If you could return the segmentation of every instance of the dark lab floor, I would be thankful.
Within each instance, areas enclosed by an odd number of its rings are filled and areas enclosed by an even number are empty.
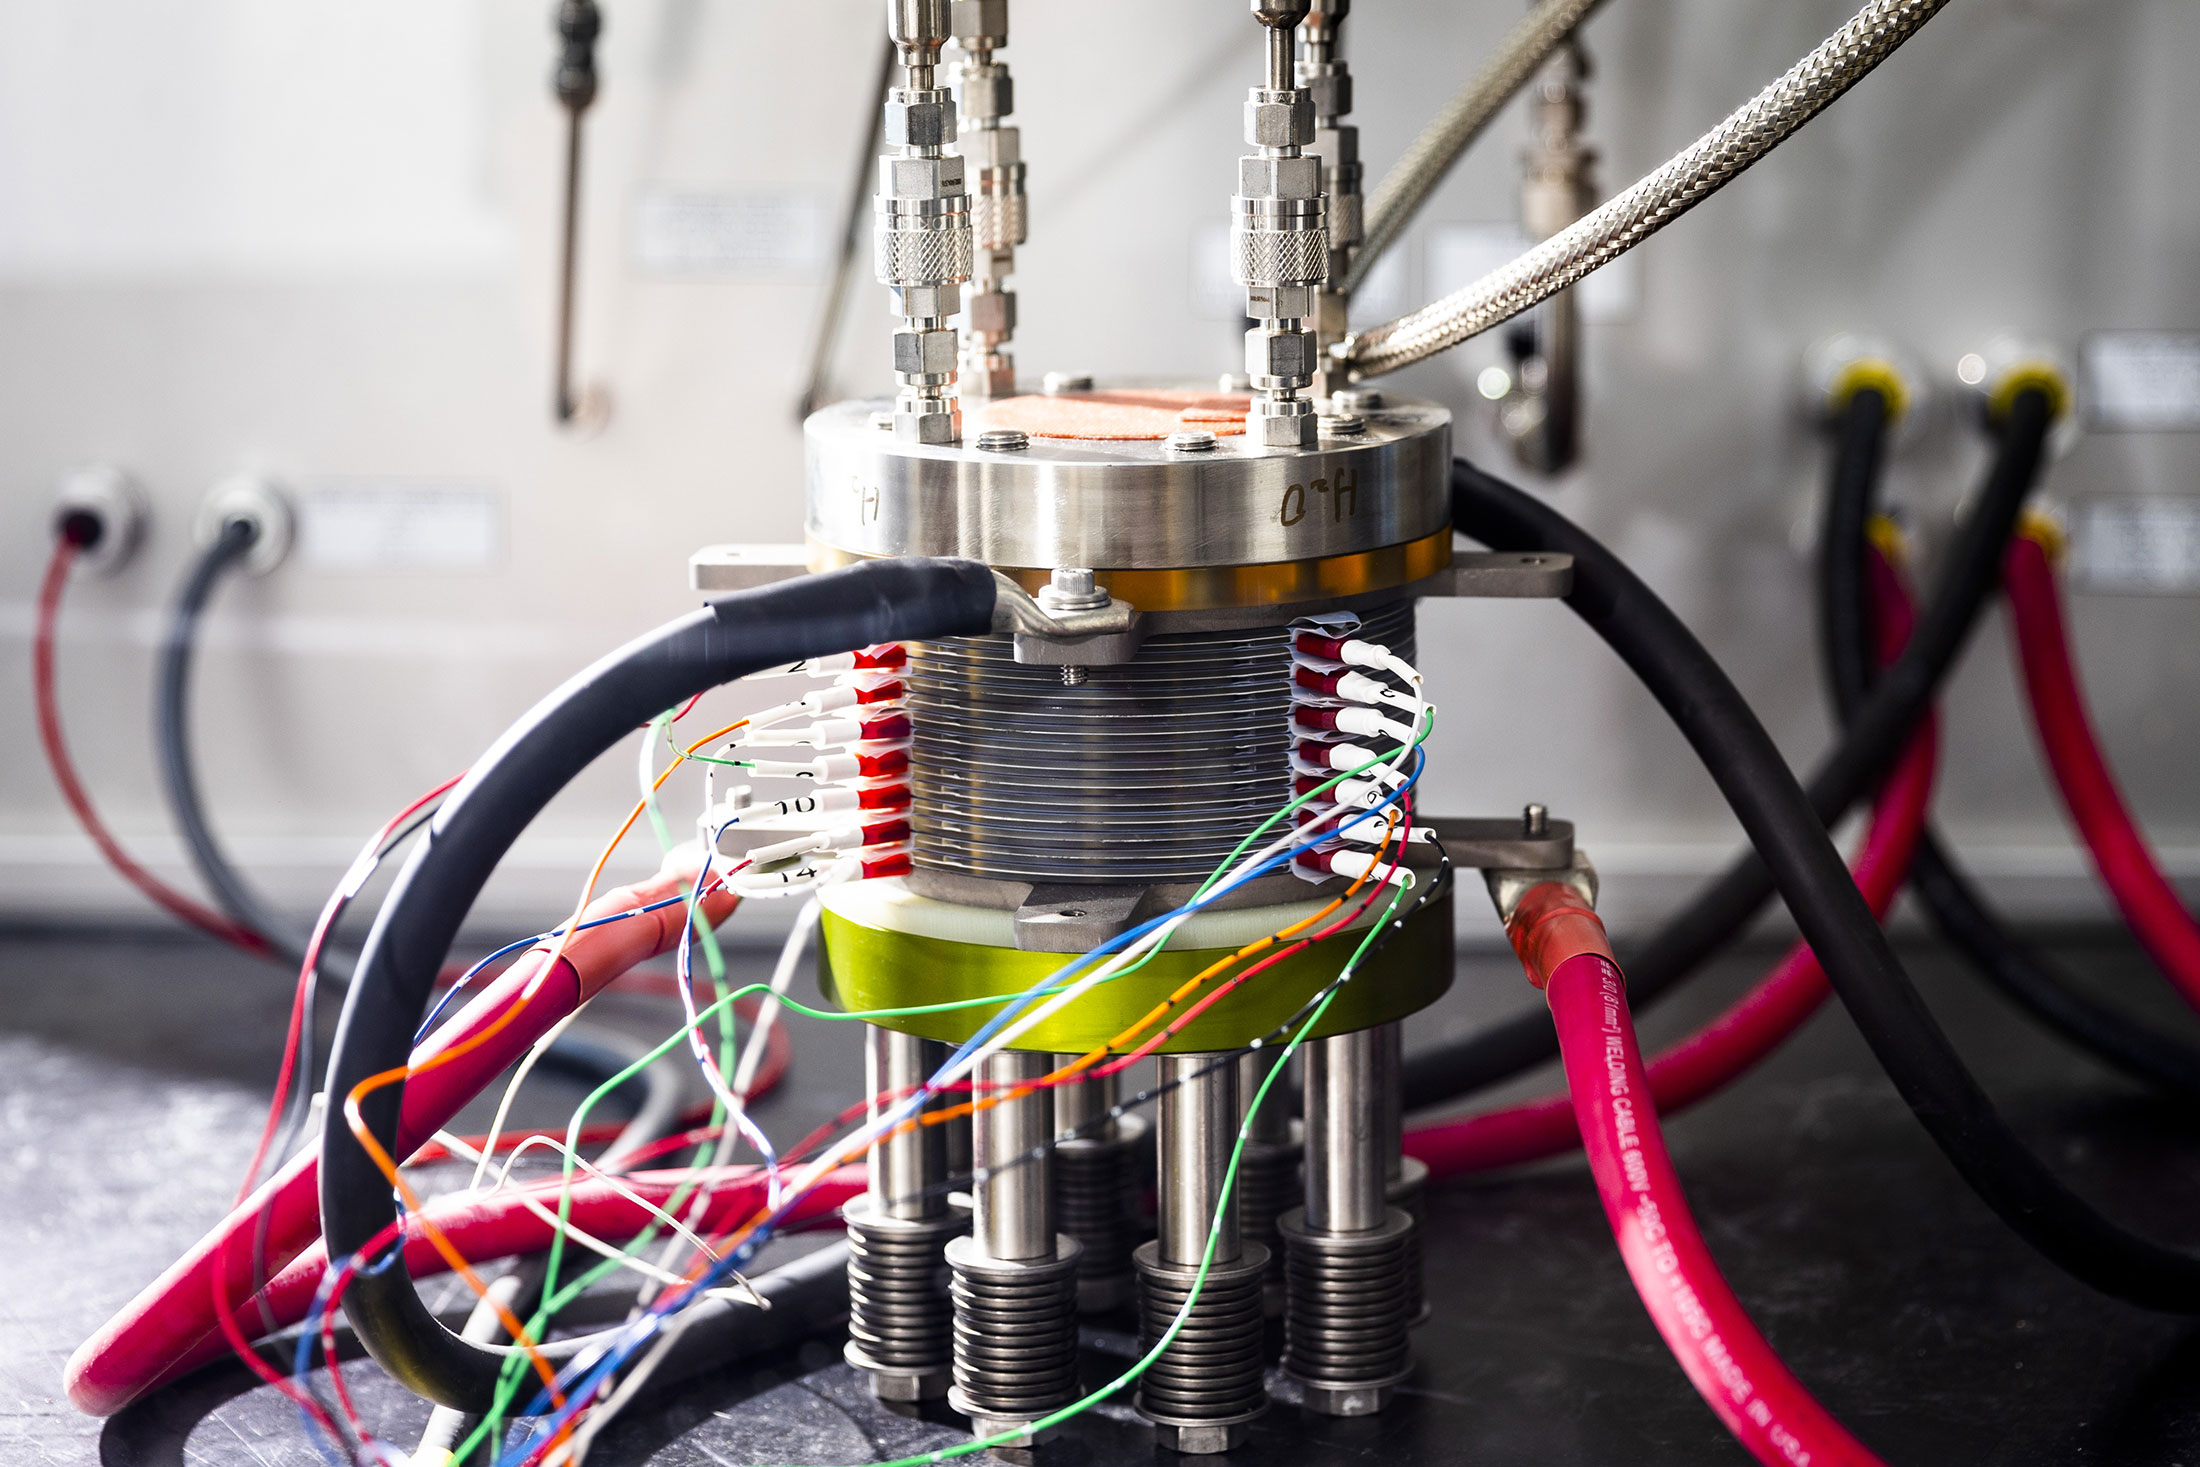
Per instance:
[[[1878,1075],[1844,1016],[1832,1008],[1762,1071],[1672,1124],[1673,1151],[1714,1250],[1756,1318],[1819,1397],[1892,1464],[2200,1464],[2200,1325],[2105,1301],[2036,1260],[1972,1199]],[[250,1150],[281,1030],[284,978],[194,941],[0,934],[0,1395],[0,1464],[318,1463],[287,1404],[207,1374],[102,1423],[74,1414],[58,1389],[72,1347],[222,1212]],[[1430,1198],[1432,1321],[1417,1334],[1419,1372],[1395,1409],[1374,1421],[1327,1423],[1280,1401],[1231,1461],[1249,1464],[1710,1464],[1747,1462],[1689,1390],[1631,1294],[1583,1170],[1573,1161],[1437,1189]],[[1910,967],[2005,1110],[2061,1172],[2122,1218],[2173,1241],[2200,1242],[2200,1125],[2036,1032],[1988,997],[1934,947],[1909,945]],[[958,1441],[950,1418],[905,1420],[872,1403],[827,1343],[766,1370],[707,1381],[605,1435],[590,1464],[865,1463]],[[761,1114],[775,1133],[798,1131],[855,1100],[861,1072],[851,1026],[798,1025],[794,1078]],[[1465,1028],[1526,998],[1515,966],[1487,955],[1465,960],[1454,994],[1412,1029],[1417,1041]],[[2108,995],[2176,1023],[2185,1019],[2123,943],[2080,933],[2053,944]],[[1129,1410],[1110,1403],[1042,1454],[1063,1467],[1155,1459]],[[1743,988],[1767,959],[1762,951],[1733,957],[1648,1023],[1654,1040]],[[364,1364],[348,1368],[364,1414],[393,1442],[410,1443],[426,1409]],[[1119,1331],[1088,1332],[1088,1374],[1106,1379],[1129,1344]],[[570,1103],[550,1085],[539,1104]]]

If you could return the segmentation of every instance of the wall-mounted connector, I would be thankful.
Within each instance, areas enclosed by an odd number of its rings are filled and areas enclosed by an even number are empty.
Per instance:
[[[1801,410],[1812,422],[1828,426],[1838,421],[1858,391],[1868,388],[1879,392],[1887,404],[1889,435],[1897,444],[1914,435],[1929,416],[1931,390],[1926,377],[1909,353],[1885,339],[1863,333],[1841,332],[1814,343],[1804,355],[1801,388]]]
[[[213,544],[228,524],[245,523],[254,530],[253,542],[242,564],[245,571],[259,577],[273,570],[288,554],[294,538],[294,516],[287,496],[269,479],[255,474],[240,474],[218,484],[202,502],[194,522],[194,540],[201,548]]]
[[[1989,422],[1998,422],[2018,393],[2028,387],[2037,387],[2049,395],[2051,410],[2059,423],[2073,419],[2075,406],[2074,377],[2066,358],[2055,348],[2011,334],[1998,335],[1976,351],[1965,353],[1956,363],[1955,378]]]
[[[67,476],[58,495],[52,524],[55,537],[71,539],[77,546],[79,566],[96,574],[112,574],[130,559],[141,541],[148,512],[146,499],[141,489],[120,468],[102,464],[78,469]]]

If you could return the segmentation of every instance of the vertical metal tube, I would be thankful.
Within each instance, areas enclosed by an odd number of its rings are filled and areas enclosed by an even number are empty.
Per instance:
[[[1249,1144],[1289,1144],[1291,1140],[1291,1116],[1286,1081],[1280,1078],[1270,1088],[1265,1102],[1257,1113],[1252,1115]],[[1237,1087],[1241,1113],[1252,1104],[1266,1078],[1283,1061],[1282,1047],[1265,1047],[1242,1055],[1238,1062]]]
[[[1043,1088],[1026,1096],[990,1105],[974,1117],[972,1158],[981,1178],[974,1183],[973,1236],[987,1257],[999,1260],[1049,1259],[1055,1255],[1055,1235],[1052,1227],[1046,1147],[1054,1135],[1052,1093]],[[1010,1087],[1039,1079],[1051,1069],[1050,1057],[1043,1053],[1003,1052],[982,1065],[980,1099],[996,1098]]]
[[[1375,1098],[1377,1106],[1377,1144],[1386,1183],[1395,1181],[1403,1174],[1403,1122],[1402,1099],[1403,1025],[1394,1021],[1372,1029],[1375,1069]]]
[[[1213,1260],[1219,1264],[1235,1260],[1241,1252],[1236,1201],[1222,1206],[1223,1187],[1238,1124],[1237,1065],[1225,1057],[1204,1053],[1159,1056],[1158,1194],[1160,1258],[1164,1264],[1196,1268],[1205,1252],[1218,1207],[1223,1212]]]
[[[869,1153],[870,1189],[877,1215],[898,1220],[924,1220],[946,1215],[947,1203],[943,1184],[948,1174],[945,1130],[938,1125],[918,1127],[875,1143]],[[867,1035],[866,1068],[871,1098],[870,1115],[874,1120],[931,1075],[948,1058],[945,1045],[871,1025]]]
[[[1348,1233],[1376,1229],[1385,1221],[1385,1174],[1380,1152],[1378,1087],[1379,1051],[1374,1031],[1363,1030],[1316,1041],[1305,1046],[1305,1143],[1306,1226],[1321,1232]]]
[[[1094,1078],[1080,1080],[1052,1087],[1055,1131],[1061,1139],[1113,1140],[1118,1128],[1112,1119],[1104,1119],[1120,1099],[1120,1077],[1116,1073]],[[1081,1055],[1057,1054],[1054,1058],[1057,1069],[1074,1061]]]

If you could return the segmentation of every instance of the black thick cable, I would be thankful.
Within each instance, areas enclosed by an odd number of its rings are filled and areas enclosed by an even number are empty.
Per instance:
[[[983,634],[991,628],[996,583],[984,566],[955,559],[874,561],[722,597],[605,657],[530,710],[485,753],[447,799],[378,914],[347,998],[331,1058],[320,1167],[321,1214],[330,1258],[346,1258],[364,1247],[396,1216],[390,1184],[348,1128],[347,1099],[362,1082],[406,1065],[415,1027],[455,935],[496,865],[537,813],[588,764],[651,717],[721,683],[772,667],[877,643]],[[474,1411],[491,1409],[505,1353],[461,1340],[436,1321],[420,1300],[400,1257],[383,1272],[358,1276],[345,1295],[343,1310],[376,1360],[410,1390],[437,1403]],[[360,1116],[384,1148],[392,1147],[404,1088],[400,1080],[380,1086],[359,1103]],[[569,1358],[576,1341],[548,1346],[551,1358]]]
[[[2037,472],[2051,413],[2039,393],[2019,395],[1987,478],[1947,552],[1941,579],[1910,641],[1805,787],[1811,804],[1823,824],[1831,825],[1872,789],[1933,697],[1998,582],[2000,559]],[[1631,1004],[1639,1013],[1739,933],[1773,894],[1773,881],[1755,852],[1746,852],[1643,944],[1622,953]],[[1547,1014],[1538,1007],[1454,1042],[1409,1054],[1403,1072],[1404,1106],[1409,1110],[1438,1105],[1497,1083],[1558,1055]],[[1463,463],[1454,472],[1454,527],[1470,534],[1459,508],[1461,476],[1485,477]],[[1582,606],[1579,584],[1569,604]]]
[[[2124,1073],[2187,1100],[2200,1100],[2200,1052],[2095,1000],[2040,953],[2008,930],[1929,824],[1921,833],[1909,867],[1909,883],[1943,934],[1996,989],[2044,1025]],[[1839,420],[1818,559],[1819,622],[1830,697],[1843,722],[1868,696],[1872,680],[1873,617],[1864,582],[1869,525],[1880,481],[1880,444],[1889,418],[1884,397],[1866,388],[1854,394]]]
[[[2110,1222],[2062,1184],[2014,1135],[1963,1063],[1910,981],[1827,833],[1824,822],[1741,694],[1677,616],[1600,543],[1527,493],[1460,462],[1453,474],[1455,528],[1497,550],[1563,552],[1574,557],[1575,581],[1566,602],[1622,659],[1666,709],[1728,801],[1861,1034],[1913,1113],[1981,1200],[2043,1256],[2099,1291],[2145,1307],[2200,1314],[2200,1259],[2140,1237]],[[2037,427],[2047,417],[2044,397],[2025,392],[2011,414]]]

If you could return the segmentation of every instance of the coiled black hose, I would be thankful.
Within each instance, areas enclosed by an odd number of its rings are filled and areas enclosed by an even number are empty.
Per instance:
[[[1461,461],[1453,470],[1454,528],[1496,550],[1560,552],[1574,556],[1575,581],[1566,603],[1614,650],[1660,702],[1717,783],[1861,1034],[1913,1113],[1974,1191],[2001,1219],[2051,1262],[2103,1293],[2143,1306],[2180,1313],[2200,1313],[2200,1260],[2136,1235],[2109,1221],[2061,1183],[2011,1131],[1963,1063],[1905,973],[1827,833],[1825,822],[1740,693],[1677,616],[1600,543],[1532,496]],[[2038,436],[2049,414],[2043,395],[2021,392],[2009,417]]]
[[[2200,1100],[2200,1050],[2158,1032],[2093,998],[2042,954],[2008,930],[1929,824],[1920,836],[1909,869],[1910,883],[1942,934],[1999,991],[2042,1024],[2122,1072],[2187,1101]],[[1844,721],[1868,697],[1873,677],[1871,608],[1864,591],[1866,530],[1880,486],[1881,444],[1890,419],[1885,397],[1869,388],[1856,391],[1840,417],[1818,558],[1819,619],[1829,691],[1838,715]]]
[[[1998,581],[2000,558],[2037,473],[2051,412],[2040,393],[2020,394],[1975,505],[1950,546],[1940,583],[1899,659],[1856,712],[1838,745],[1813,774],[1805,790],[1821,822],[1830,826],[1871,789],[1930,702]],[[1772,878],[1755,853],[1746,853],[1638,949],[1622,953],[1631,1004],[1638,1014],[1739,933],[1774,893]],[[1490,1086],[1557,1056],[1556,1039],[1546,1014],[1539,1007],[1445,1045],[1409,1053],[1403,1068],[1403,1100],[1408,1111],[1437,1105]],[[1458,508],[1460,473],[1479,473],[1462,463],[1454,474],[1454,527],[1470,534]],[[1581,610],[1584,595],[1578,584],[1570,603]]]
[[[420,1011],[460,925],[504,853],[542,808],[596,757],[659,712],[731,679],[795,661],[878,643],[983,634],[991,628],[996,592],[991,572],[968,560],[913,559],[872,562],[723,597],[603,658],[524,714],[477,762],[439,810],[428,838],[416,847],[376,919],[345,1005],[331,1059],[320,1168],[321,1210],[329,1257],[344,1258],[366,1246],[396,1215],[389,1183],[346,1125],[346,1099],[368,1078],[405,1066]],[[375,1359],[406,1387],[435,1403],[469,1411],[490,1410],[507,1351],[462,1340],[435,1319],[415,1291],[400,1255],[387,1269],[358,1277],[344,1297],[344,1312]],[[360,1116],[385,1148],[392,1146],[404,1087],[401,1081],[380,1086],[359,1101]],[[601,1342],[585,1337],[546,1348],[554,1360]],[[689,1349],[685,1333],[673,1350]]]

